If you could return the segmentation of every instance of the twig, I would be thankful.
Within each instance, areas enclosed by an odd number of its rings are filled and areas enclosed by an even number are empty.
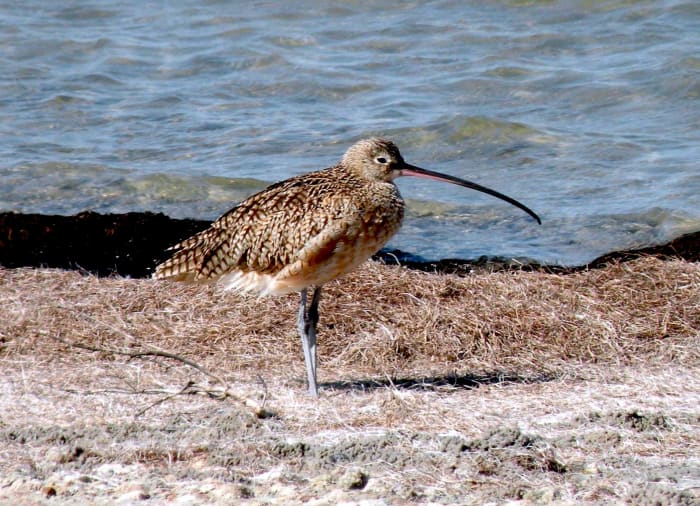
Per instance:
[[[111,394],[134,395],[161,395],[166,394],[170,396],[179,395],[184,393],[191,394],[205,394],[213,398],[223,398],[227,395],[223,390],[219,393],[217,390],[213,389],[202,388],[193,382],[189,382],[186,389],[184,388],[175,392],[167,389],[137,389],[133,388],[129,389],[109,388],[94,390],[80,390],[73,388],[63,388],[62,391],[73,394],[90,395]]]
[[[158,356],[179,361],[186,365],[191,367],[197,370],[203,374],[210,377],[226,387],[228,387],[227,383],[220,377],[211,372],[204,367],[186,358],[170,352],[151,349],[133,352],[107,348],[98,347],[79,343],[70,342],[57,336],[53,335],[52,338],[66,345],[94,352],[102,352],[125,356],[132,358],[140,358],[148,356]]]
[[[191,392],[196,393],[200,392],[222,400],[230,397],[250,408],[253,408],[253,415],[259,418],[264,418],[270,416],[270,413],[253,401],[247,399],[243,399],[231,393],[227,383],[221,378],[197,363],[173,353],[159,350],[127,351],[116,349],[106,348],[79,343],[71,342],[56,335],[50,335],[51,338],[68,346],[82,349],[87,351],[114,354],[124,356],[131,358],[141,358],[149,356],[161,357],[176,360],[212,378],[223,385],[223,389],[220,393],[213,389],[195,388],[196,384],[190,381],[183,388],[176,392],[169,394],[136,413],[136,417],[140,416],[153,407],[166,401],[176,396]]]
[[[226,382],[218,376],[212,373],[202,366],[181,356],[165,351],[154,349],[150,349],[138,352],[129,352],[118,350],[95,349],[88,345],[84,345],[77,343],[70,343],[54,336],[56,339],[60,340],[66,344],[88,350],[88,351],[107,352],[134,358],[140,358],[144,356],[159,356],[176,360],[181,362],[195,369],[217,381],[225,387],[228,386]],[[138,342],[138,339],[124,330],[97,319],[87,314],[81,314],[81,316],[95,323],[122,335],[124,337],[133,342]],[[58,306],[63,309],[70,310],[70,308],[63,306]]]
[[[265,405],[267,400],[268,392],[267,385],[263,377],[259,374],[258,373],[257,378],[261,385],[263,389],[263,397],[260,406],[261,411],[264,411]]]
[[[215,380],[223,386],[223,390],[219,393],[211,389],[200,389],[201,392],[215,398],[225,399],[229,396],[249,408],[253,408],[253,415],[259,418],[266,418],[273,415],[263,408],[268,394],[266,388],[262,406],[249,399],[242,399],[230,392],[228,383],[219,376],[197,363],[173,353],[156,349],[150,349],[132,352],[122,350],[101,348],[79,343],[70,342],[52,334],[54,339],[67,345],[95,352],[103,352],[126,356],[130,358],[141,358],[147,356],[157,356],[178,361]],[[133,342],[138,342],[137,338],[120,328],[114,326],[83,313],[81,316],[97,324],[105,327]],[[193,388],[189,384],[176,394],[172,394],[164,399],[165,400],[176,395],[180,395]],[[72,311],[72,308],[59,305],[63,309]]]
[[[171,399],[178,395],[182,395],[193,386],[196,385],[191,380],[179,391],[171,394],[164,397],[162,397],[154,402],[138,411],[134,416],[134,418],[138,418],[144,414],[150,409]]]

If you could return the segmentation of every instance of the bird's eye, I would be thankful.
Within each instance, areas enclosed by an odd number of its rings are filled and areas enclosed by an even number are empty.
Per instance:
[[[384,157],[378,157],[374,160],[378,163],[381,164],[385,164],[387,163],[387,159]]]

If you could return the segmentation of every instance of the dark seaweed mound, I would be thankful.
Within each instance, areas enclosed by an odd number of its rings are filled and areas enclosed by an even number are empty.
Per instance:
[[[186,219],[173,219],[162,214],[150,213],[103,214],[85,212],[72,216],[7,213],[0,213],[0,265],[10,268],[23,267],[46,267],[81,270],[102,276],[117,275],[132,277],[149,277],[156,264],[169,256],[167,248],[209,226],[209,221]],[[466,274],[474,270],[537,270],[566,273],[591,268],[599,268],[611,263],[630,260],[646,255],[668,258],[680,258],[695,262],[700,261],[700,232],[684,235],[665,244],[606,254],[583,266],[567,267],[539,264],[534,262],[493,257],[484,257],[472,260],[448,259],[430,262],[397,250],[383,250],[374,257],[389,264],[399,263],[418,270]]]

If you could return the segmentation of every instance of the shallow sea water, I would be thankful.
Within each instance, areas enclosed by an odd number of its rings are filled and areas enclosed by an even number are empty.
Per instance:
[[[698,170],[700,120],[700,3],[693,1],[568,1],[412,2],[358,1],[333,4],[309,1],[278,5],[273,2],[113,1],[49,2],[11,0],[0,5],[0,210],[70,214],[89,209],[100,212],[161,211],[171,216],[213,219],[246,196],[277,180],[334,164],[352,142],[372,134],[395,139],[408,162],[469,179],[517,198],[541,215],[542,227],[513,206],[465,189],[409,177],[397,181],[410,209],[402,230],[389,244],[428,259],[501,255],[569,265],[580,264],[608,251],[662,242],[685,232],[700,230],[700,174]]]

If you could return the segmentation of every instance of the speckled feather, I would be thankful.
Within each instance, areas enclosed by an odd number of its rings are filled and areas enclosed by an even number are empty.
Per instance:
[[[381,175],[368,173],[363,166],[379,152],[386,152],[401,160],[398,150],[392,143],[377,138],[359,142],[350,148],[339,164],[327,169],[302,175],[277,183],[250,197],[220,217],[206,230],[174,246],[177,253],[156,268],[155,278],[165,278],[202,280],[219,279],[230,289],[256,292],[262,295],[288,293],[312,286],[319,286],[352,270],[381,248],[399,230],[404,213],[404,203],[394,183]]]

